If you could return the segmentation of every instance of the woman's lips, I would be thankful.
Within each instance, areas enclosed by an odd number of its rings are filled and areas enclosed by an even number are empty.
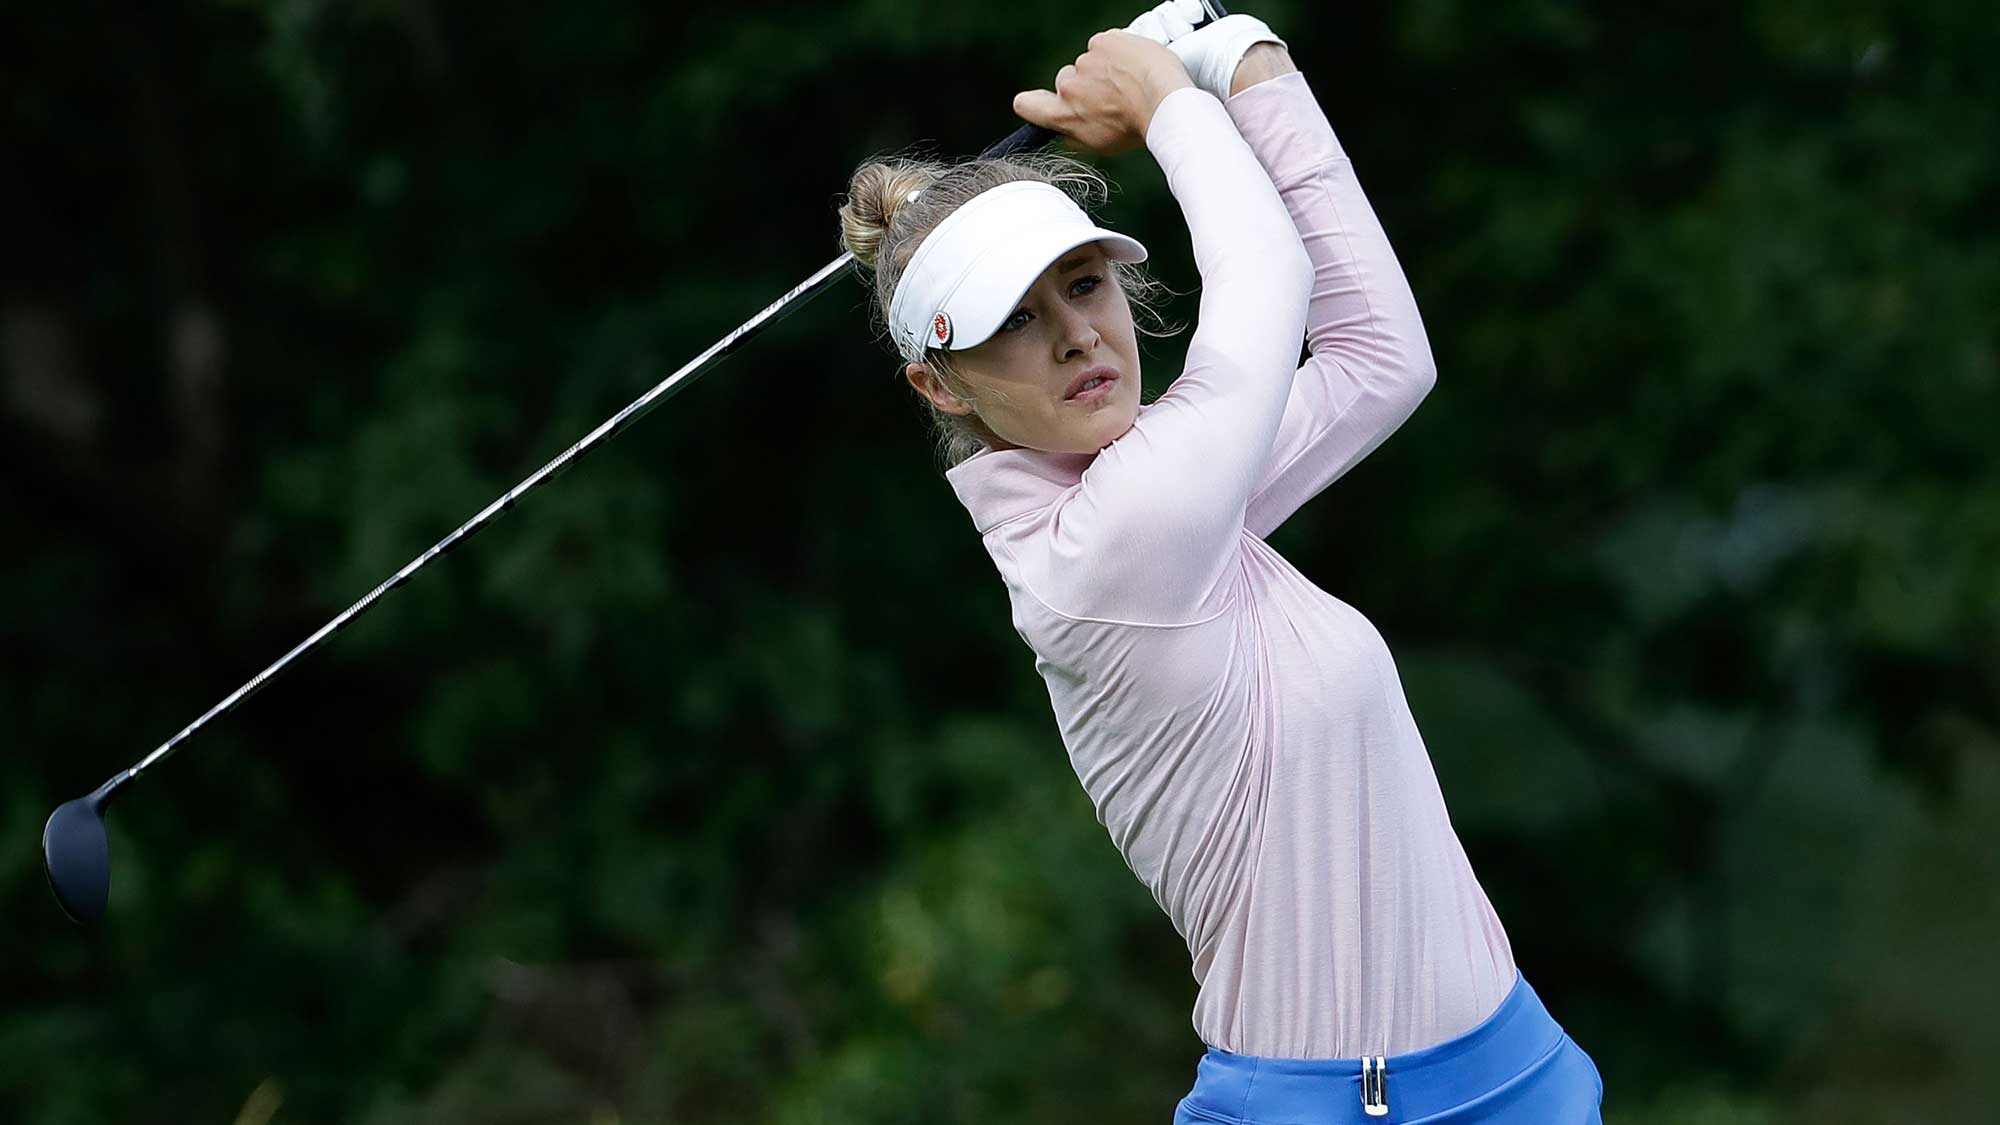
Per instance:
[[[1107,397],[1111,392],[1116,381],[1115,377],[1106,377],[1104,381],[1095,386],[1080,391],[1071,397],[1070,401],[1085,402],[1094,402]]]
[[[1118,377],[1117,371],[1107,366],[1098,366],[1087,370],[1080,375],[1066,398],[1073,401],[1096,401],[1107,396]],[[1102,382],[1086,390],[1083,386],[1095,378],[1102,378]]]

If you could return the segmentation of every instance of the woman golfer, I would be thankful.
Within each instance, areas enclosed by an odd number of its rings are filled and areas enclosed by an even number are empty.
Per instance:
[[[844,243],[866,267],[907,378],[941,424],[947,479],[969,513],[1010,594],[1014,624],[1036,655],[1072,765],[1114,843],[1186,940],[1199,990],[1192,1025],[1207,1048],[1174,1122],[1315,1125],[1409,1122],[1565,1125],[1600,1121],[1601,1078],[1516,969],[1507,936],[1462,852],[1385,640],[1358,611],[1315,586],[1264,541],[1289,515],[1388,438],[1434,385],[1433,363],[1412,294],[1344,152],[1282,41],[1254,17],[1234,14],[1190,33],[1183,3],[1166,2],[1124,29],[1099,32],[1048,89],[1020,93],[1015,112],[1100,155],[1145,146],[1158,162],[1186,220],[1203,287],[1184,370],[1155,401],[1143,405],[1131,294],[1144,292],[1141,243],[1093,224],[1070,190],[1102,185],[1086,164],[1052,153],[944,165],[898,158],[861,166],[841,212]]]

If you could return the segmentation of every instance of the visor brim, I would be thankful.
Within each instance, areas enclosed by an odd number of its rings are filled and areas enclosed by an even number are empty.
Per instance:
[[[989,251],[942,307],[952,325],[951,339],[944,347],[948,350],[966,350],[988,340],[1014,311],[1019,302],[1050,265],[1073,248],[1099,241],[1106,259],[1139,263],[1147,259],[1147,249],[1135,239],[1094,225],[1064,224],[1041,229],[1026,237],[1011,240]]]

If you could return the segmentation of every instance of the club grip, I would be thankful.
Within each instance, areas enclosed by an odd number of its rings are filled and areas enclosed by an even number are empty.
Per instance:
[[[979,159],[991,159],[1041,147],[1059,136],[1056,132],[1031,123],[1024,123],[1006,137],[989,146],[980,153]],[[1204,27],[1229,13],[1219,0],[1202,0],[1208,15],[1196,27]]]

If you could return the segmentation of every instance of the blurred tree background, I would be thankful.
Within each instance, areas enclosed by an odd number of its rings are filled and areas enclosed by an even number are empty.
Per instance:
[[[908,145],[965,157],[1014,127],[1008,105],[1141,5],[733,4],[715,12],[603,0],[484,6],[438,0],[83,2],[0,6],[0,456],[5,944],[0,984],[0,1119],[16,1123],[1165,1122],[1194,1079],[1193,983],[1184,946],[1092,817],[990,563],[931,457],[922,418],[851,282],[799,311],[210,729],[113,811],[113,903],[98,932],[71,927],[43,885],[38,834],[50,810],[125,767],[616,409],[839,253],[834,210],[858,162]],[[2000,1096],[2000,317],[2000,20],[1965,0],[1624,4],[1451,0],[1329,7],[1285,0],[1254,9],[1287,38],[1388,228],[1425,312],[1441,382],[1399,434],[1274,535],[1274,545],[1388,636],[1463,840],[1529,977],[1605,1073],[1610,1123],[1986,1122]],[[1101,217],[1146,239],[1186,321],[1198,281],[1176,207],[1143,149],[1100,162],[1120,186]],[[1177,371],[1186,337],[1147,343],[1149,397]]]

